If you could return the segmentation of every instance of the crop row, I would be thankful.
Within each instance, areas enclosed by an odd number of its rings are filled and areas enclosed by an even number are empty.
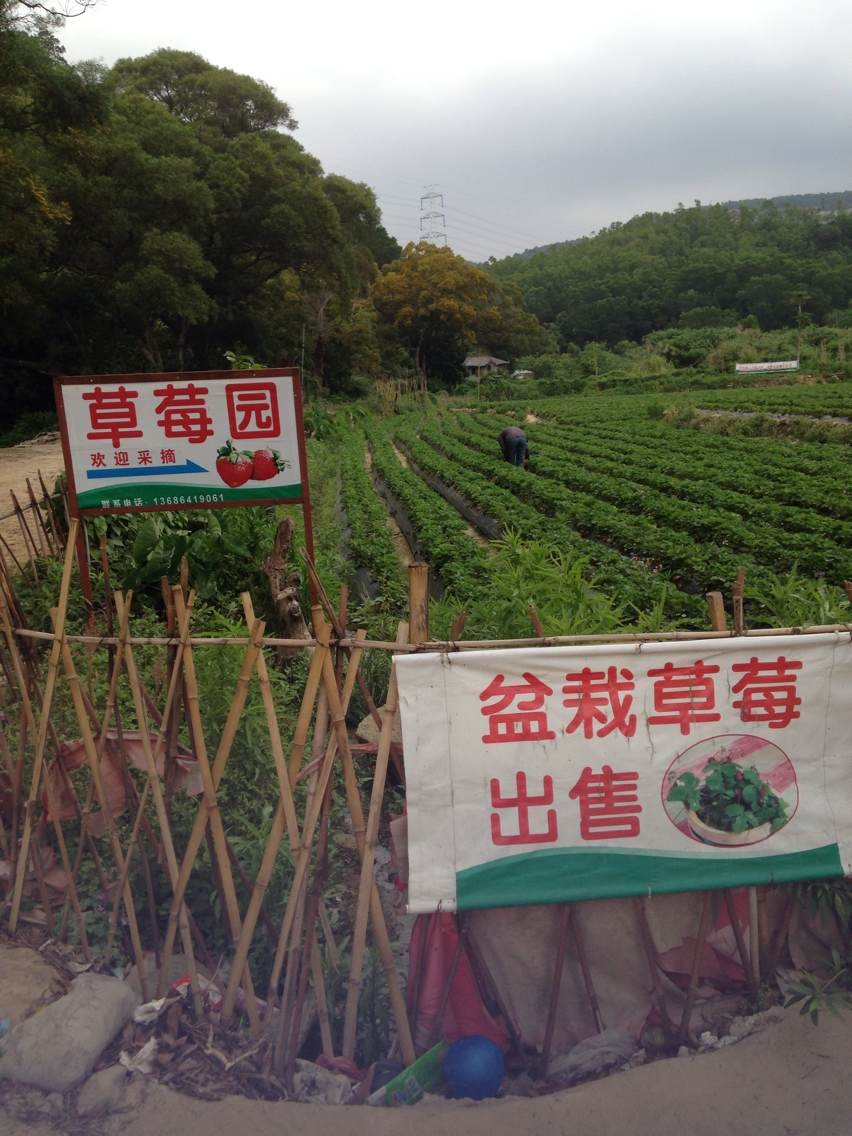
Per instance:
[[[760,390],[727,390],[702,393],[699,402],[703,407],[768,413],[841,416],[852,417],[852,383],[839,383],[814,386],[799,384],[795,386]]]
[[[488,553],[471,535],[457,511],[435,492],[431,491],[415,473],[403,467],[388,439],[378,433],[370,440],[374,469],[392,496],[397,499],[405,511],[425,556],[447,589],[459,601],[466,601],[480,593],[487,574]]]
[[[649,409],[658,413],[662,408],[659,400],[643,396],[613,397],[535,400],[521,404],[502,403],[493,405],[495,423],[504,419],[517,421],[525,413],[533,413],[550,424],[579,427],[608,435],[633,439],[657,445],[683,447],[692,453],[714,455],[723,451],[730,465],[741,458],[752,465],[762,461],[768,477],[789,469],[826,479],[849,473],[850,455],[845,447],[798,441],[794,444],[770,438],[724,438],[693,432],[686,433],[648,415]],[[677,396],[677,404],[693,405],[696,401]]]
[[[705,501],[729,507],[745,516],[765,511],[766,518],[787,527],[802,528],[811,527],[806,517],[798,518],[798,512],[830,518],[852,516],[852,501],[837,494],[838,479],[831,477],[820,478],[785,468],[783,449],[779,454],[774,468],[768,468],[767,463],[740,455],[734,463],[720,438],[717,448],[698,452],[690,445],[691,437],[674,430],[663,440],[647,441],[627,430],[606,432],[574,427],[536,425],[530,429],[530,437],[560,445],[569,452],[607,453],[623,467],[628,466],[635,480],[658,477],[675,479],[677,492],[687,485],[704,494]]]
[[[610,447],[613,452],[635,454],[637,464],[670,472],[679,477],[712,479],[724,488],[744,490],[763,498],[814,508],[829,515],[852,516],[852,502],[845,496],[838,496],[838,487],[848,484],[850,476],[850,456],[847,447],[795,443],[758,439],[741,440],[679,430],[667,425],[640,418],[615,421],[599,412],[597,418],[581,419],[565,415],[564,420],[537,423],[527,427],[530,436],[559,439],[595,440]],[[503,422],[502,416],[482,416],[487,428],[496,434]]]
[[[354,434],[346,442],[340,455],[340,497],[348,525],[348,542],[349,558],[353,565],[365,569],[378,587],[378,599],[397,609],[405,603],[407,590],[386,518],[386,512],[376,492],[364,461],[365,441],[361,434]]]
[[[618,440],[633,441],[663,448],[674,445],[680,452],[724,460],[733,468],[764,469],[768,477],[777,478],[779,467],[816,478],[825,484],[842,469],[849,469],[849,456],[844,447],[810,442],[786,442],[767,437],[738,437],[720,438],[715,435],[677,429],[665,422],[647,417],[622,415],[603,416],[600,407],[597,415],[566,416],[565,421],[557,420],[558,425],[585,429]]]
[[[468,449],[461,454],[439,425],[426,423],[426,427],[396,424],[395,437],[420,468],[455,489],[485,515],[496,520],[502,529],[515,528],[526,537],[538,540],[588,561],[596,573],[600,586],[619,600],[629,602],[641,613],[661,605],[670,618],[695,623],[702,618],[704,606],[701,600],[680,590],[668,576],[612,547],[606,537],[588,539],[581,534],[571,515],[572,495],[539,481],[540,492],[531,491],[538,480],[511,466],[483,458]]]
[[[612,457],[612,447],[601,439],[575,435],[567,436],[557,428],[543,429],[536,427],[530,433],[535,455],[533,470],[580,488],[593,488],[605,498],[630,507],[639,507],[655,517],[683,527],[701,540],[711,539],[732,548],[784,558],[804,564],[803,556],[818,562],[822,555],[824,568],[833,563],[844,564],[852,547],[852,525],[810,510],[781,505],[745,494],[721,490],[711,481],[683,481],[653,469],[651,454],[634,455],[618,450],[619,458]],[[486,453],[493,447],[493,429],[474,420],[466,422],[463,437],[477,440]]]

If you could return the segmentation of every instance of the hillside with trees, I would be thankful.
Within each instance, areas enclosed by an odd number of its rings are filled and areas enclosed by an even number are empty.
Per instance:
[[[674,326],[695,327],[732,325],[750,317],[766,330],[795,325],[801,312],[810,322],[846,325],[850,319],[849,304],[852,299],[852,216],[842,213],[825,218],[812,211],[776,208],[769,203],[757,209],[696,206],[662,214],[650,213],[613,225],[588,238],[530,255],[521,254],[491,263],[491,270],[498,280],[517,285],[527,305],[544,324],[553,326],[562,345],[640,340],[649,333]]]

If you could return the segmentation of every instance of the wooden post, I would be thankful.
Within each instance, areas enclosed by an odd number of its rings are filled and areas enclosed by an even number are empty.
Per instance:
[[[734,583],[732,587],[732,598],[734,633],[737,635],[742,635],[745,629],[744,620],[744,595],[745,569],[741,568],[737,571]]]
[[[34,526],[38,534],[40,543],[42,548],[42,552],[45,557],[49,556],[53,551],[48,530],[44,519],[38,506],[34,492],[29,478],[26,478],[27,491],[34,520]]]
[[[409,582],[409,615],[410,641],[415,644],[427,642],[429,638],[429,564],[413,562],[409,564],[408,570]]]
[[[714,591],[706,594],[712,631],[723,631],[727,630],[727,620],[722,593],[718,591]]]

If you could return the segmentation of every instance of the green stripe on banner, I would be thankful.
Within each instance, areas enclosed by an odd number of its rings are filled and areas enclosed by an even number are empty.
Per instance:
[[[216,486],[181,483],[150,483],[141,485],[136,482],[128,482],[108,486],[103,486],[77,493],[78,507],[85,509],[101,508],[104,501],[109,501],[111,507],[121,506],[127,499],[133,504],[140,500],[145,504],[167,504],[179,509],[182,504],[210,504],[213,508],[217,504],[236,502],[249,503],[260,500],[285,501],[302,496],[302,484],[278,486],[263,485],[232,488],[222,485]]]
[[[457,872],[457,904],[459,910],[553,903],[724,888],[836,877],[844,875],[836,843],[802,852],[760,857],[685,857],[673,854],[612,849],[602,851],[579,848],[540,850],[494,861]]]

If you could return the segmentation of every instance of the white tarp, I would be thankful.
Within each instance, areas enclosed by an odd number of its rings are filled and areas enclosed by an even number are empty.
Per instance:
[[[409,655],[396,659],[406,764],[410,910],[417,912],[547,903],[838,876],[852,872],[852,637],[846,632],[797,636],[769,636],[556,648],[538,648]]]

